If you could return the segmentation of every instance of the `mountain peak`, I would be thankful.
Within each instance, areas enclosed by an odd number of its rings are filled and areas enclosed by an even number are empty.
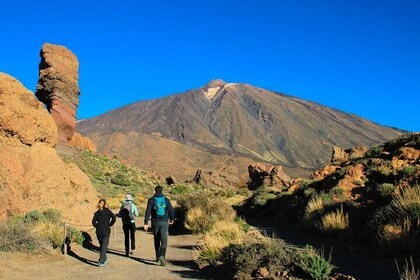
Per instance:
[[[212,80],[205,86],[209,88],[214,87],[223,86],[227,84],[226,82],[221,79],[214,79]]]

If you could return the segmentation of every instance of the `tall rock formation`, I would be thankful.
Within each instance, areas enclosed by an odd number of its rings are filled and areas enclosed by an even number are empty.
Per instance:
[[[26,89],[19,81],[4,73],[0,73],[0,206],[0,220],[12,215],[24,213],[35,209],[44,210],[50,208],[59,209],[66,221],[79,224],[90,224],[90,219],[95,208],[96,192],[89,179],[76,165],[64,163],[57,155],[55,148],[57,141],[57,128],[52,117],[48,114],[43,105],[35,97],[32,92]]]
[[[44,103],[55,121],[58,128],[59,142],[66,143],[71,140],[75,131],[76,121],[76,112],[79,101],[80,92],[78,82],[78,68],[79,64],[76,56],[69,50],[62,46],[45,43],[42,47],[40,54],[41,60],[39,67],[39,78],[36,91],[36,95],[40,101]]]

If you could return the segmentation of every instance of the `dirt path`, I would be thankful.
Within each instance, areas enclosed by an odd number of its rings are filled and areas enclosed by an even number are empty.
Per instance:
[[[211,277],[204,275],[198,271],[193,261],[193,249],[200,237],[193,235],[171,235],[169,238],[169,245],[167,255],[168,264],[164,267],[159,266],[154,261],[153,235],[149,233],[145,233],[142,229],[136,232],[136,239],[137,249],[134,255],[129,258],[125,257],[124,252],[124,239],[121,225],[121,221],[117,218],[117,238],[112,234],[110,242],[108,256],[109,262],[106,267],[97,267],[98,254],[97,249],[98,244],[93,230],[89,231],[93,241],[93,247],[89,249],[84,248],[80,246],[73,246],[72,251],[68,256],[30,256],[22,254],[0,254],[0,279],[122,279],[165,279],[165,280],[186,278],[193,279],[211,279]],[[138,225],[142,224],[139,219]]]
[[[360,280],[378,279],[389,280],[399,279],[395,262],[391,259],[376,259],[363,256],[350,252],[341,245],[336,242],[327,240],[324,238],[318,238],[316,235],[299,230],[296,226],[285,223],[280,223],[273,227],[273,223],[269,221],[253,220],[249,220],[248,222],[263,232],[265,232],[269,235],[274,235],[275,237],[283,240],[290,245],[303,246],[307,244],[319,249],[323,248],[325,253],[332,252],[332,264],[336,267],[334,271],[353,276],[354,277]]]

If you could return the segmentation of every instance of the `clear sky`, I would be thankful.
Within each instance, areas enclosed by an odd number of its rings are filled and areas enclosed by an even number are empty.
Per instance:
[[[275,0],[147,0],[102,0],[98,1],[56,0],[0,0],[0,70],[16,77],[29,89],[35,90],[38,76],[39,50],[44,42],[66,45],[77,55],[80,63],[80,76],[81,98],[77,118],[91,117],[135,101],[156,98],[198,87],[215,78],[220,78],[228,82],[242,82],[285,93],[356,114],[382,124],[412,131],[420,131],[420,0],[328,0],[287,1]]]

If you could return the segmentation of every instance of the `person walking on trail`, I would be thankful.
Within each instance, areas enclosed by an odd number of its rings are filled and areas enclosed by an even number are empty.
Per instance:
[[[135,217],[140,215],[136,206],[133,202],[133,198],[131,194],[127,194],[122,204],[120,209],[119,216],[122,220],[124,234],[125,242],[125,252],[127,257],[130,254],[134,254],[136,248],[135,243],[135,234],[136,228],[135,221]],[[129,249],[131,245],[131,250]]]
[[[104,199],[100,199],[97,206],[98,210],[94,214],[92,221],[92,225],[96,228],[96,235],[100,245],[100,257],[98,262],[98,266],[101,267],[105,266],[108,260],[106,254],[108,247],[112,225],[116,222],[116,217],[114,213],[107,208],[106,202]]]
[[[173,224],[175,213],[173,208],[169,199],[162,194],[162,190],[163,190],[161,186],[156,186],[154,196],[148,199],[144,223],[144,229],[147,233],[149,227],[147,222],[151,216],[151,221],[152,229],[154,237],[154,244],[156,256],[156,261],[158,261],[162,267],[165,265],[165,259],[167,247],[168,238],[169,232],[168,234],[169,225]]]

